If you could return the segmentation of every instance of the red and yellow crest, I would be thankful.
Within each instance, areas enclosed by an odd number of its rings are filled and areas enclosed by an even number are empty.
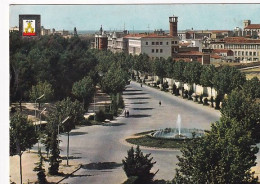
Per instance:
[[[23,20],[23,36],[36,36],[35,25],[35,20]]]

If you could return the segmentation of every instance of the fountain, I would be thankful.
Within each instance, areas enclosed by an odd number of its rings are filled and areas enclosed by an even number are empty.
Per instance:
[[[160,138],[171,139],[189,139],[203,136],[204,135],[204,131],[199,129],[195,129],[181,128],[181,118],[180,114],[178,114],[176,124],[176,128],[167,128],[158,130],[152,133],[151,134],[152,137]]]

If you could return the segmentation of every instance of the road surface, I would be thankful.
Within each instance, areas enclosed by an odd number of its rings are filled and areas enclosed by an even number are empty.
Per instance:
[[[220,112],[215,110],[175,96],[144,85],[142,87],[137,83],[132,82],[128,86],[123,96],[125,101],[126,108],[130,113],[130,118],[125,118],[123,114],[111,123],[115,126],[86,126],[77,128],[71,132],[70,143],[70,156],[76,159],[84,165],[85,164],[100,162],[110,162],[121,163],[130,148],[129,144],[125,143],[124,139],[136,133],[156,129],[171,127],[176,127],[176,120],[179,113],[182,120],[181,127],[187,128],[210,129],[211,122],[217,121],[220,116]],[[103,170],[91,170],[83,168],[78,171],[72,176],[62,182],[64,183],[81,184],[85,183],[98,184],[102,183],[111,184],[120,184],[127,179],[122,166],[112,168]],[[170,180],[174,177],[177,160],[176,155],[180,155],[180,151],[176,150],[161,150],[141,148],[145,153],[151,153],[151,155],[157,163],[154,166],[153,171],[159,170],[154,179],[161,179]],[[67,139],[66,134],[60,136],[62,141],[60,145],[62,150],[61,154],[66,156],[66,151]],[[163,104],[159,107],[159,101]]]

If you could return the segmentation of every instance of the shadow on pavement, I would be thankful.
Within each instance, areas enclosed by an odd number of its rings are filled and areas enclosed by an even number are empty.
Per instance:
[[[88,134],[87,132],[70,132],[70,136],[76,136]]]
[[[122,95],[145,95],[149,93],[147,93],[125,93]]]
[[[83,157],[79,157],[69,156],[69,160],[79,159]],[[63,160],[67,160],[67,157],[66,156],[62,156],[61,159]]]
[[[133,100],[136,99],[150,99],[150,97],[132,97],[128,98],[125,99],[131,99]]]
[[[105,124],[101,125],[103,126],[121,126],[126,124],[124,123],[107,123]]]
[[[85,177],[92,176],[94,175],[89,175],[85,174],[81,175],[75,175],[73,174],[69,177]]]
[[[133,103],[129,103],[132,104],[147,104],[149,102],[131,102]]]
[[[151,115],[141,114],[136,114],[134,115],[130,115],[129,118],[140,118],[151,117]]]
[[[131,108],[134,110],[151,110],[155,108],[153,108]]]
[[[124,91],[126,92],[130,92],[143,91],[141,90],[131,90],[127,89],[127,90]]]
[[[93,163],[82,165],[81,169],[82,167],[82,169],[95,170],[101,170],[114,169],[118,167],[120,167],[124,164],[113,162],[99,162],[97,163]]]

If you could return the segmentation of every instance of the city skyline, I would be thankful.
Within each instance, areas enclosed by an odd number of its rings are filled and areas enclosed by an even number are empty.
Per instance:
[[[260,20],[258,15],[260,10],[260,4],[169,4],[167,5],[10,5],[10,12],[9,27],[19,26],[18,25],[19,14],[41,14],[41,25],[49,29],[54,28],[58,30],[71,30],[75,27],[79,30],[98,30],[102,24],[104,30],[121,30],[125,29],[130,31],[135,30],[144,30],[151,31],[158,29],[168,30],[169,25],[168,21],[168,17],[174,15],[179,17],[178,26],[178,30],[194,29],[195,30],[231,30],[237,27],[243,27],[243,21],[249,19],[250,19],[252,23],[260,23]]]

